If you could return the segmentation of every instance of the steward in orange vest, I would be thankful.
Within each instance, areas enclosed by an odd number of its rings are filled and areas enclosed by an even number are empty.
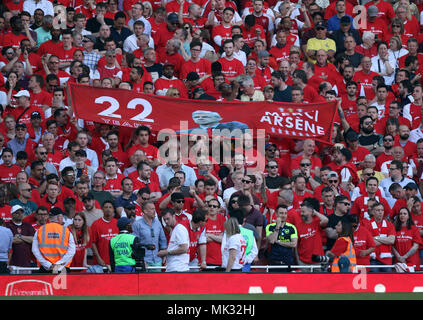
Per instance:
[[[327,252],[327,256],[333,258],[333,260],[331,268],[331,272],[335,273],[342,272],[357,272],[356,268],[357,264],[353,240],[353,229],[352,224],[348,216],[346,216],[337,223],[336,228],[336,232],[338,233],[338,237],[334,245],[331,250]]]
[[[32,251],[37,260],[41,272],[49,272],[57,273],[63,269],[64,267],[69,268],[71,264],[73,256],[75,255],[75,242],[70,230],[63,225],[63,212],[59,207],[54,207],[50,209],[49,217],[50,223],[45,224],[39,228],[34,236]]]
[[[324,264],[332,263],[331,268],[331,272],[357,272],[356,265],[357,265],[355,251],[353,241],[353,231],[352,224],[347,215],[344,218],[340,220],[336,226],[336,232],[338,233],[338,237],[334,245],[330,251],[327,251],[325,256],[313,255],[312,257],[312,261]]]

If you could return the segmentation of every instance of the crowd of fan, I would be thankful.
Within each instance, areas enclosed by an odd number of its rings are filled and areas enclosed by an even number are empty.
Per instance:
[[[138,220],[151,202],[159,219],[163,210],[172,208],[178,222],[188,219],[196,208],[206,209],[212,217],[205,226],[206,233],[223,233],[223,220],[215,224],[214,214],[225,217],[233,210],[243,210],[246,225],[255,231],[259,254],[253,264],[313,264],[311,257],[331,249],[337,237],[336,224],[346,216],[353,216],[355,245],[358,265],[403,263],[418,270],[423,252],[421,207],[423,160],[422,106],[423,102],[423,39],[420,33],[422,4],[403,0],[390,2],[382,0],[359,3],[354,0],[319,1],[305,0],[299,2],[279,1],[173,0],[169,1],[109,0],[104,2],[91,0],[5,0],[0,6],[0,103],[2,110],[0,121],[0,214],[4,224],[13,231],[13,248],[8,258],[9,266],[28,267],[37,265],[30,250],[34,231],[47,222],[50,210],[62,210],[64,224],[70,227],[78,244],[72,267],[108,266],[108,240],[117,234],[116,219],[123,215]],[[308,103],[336,100],[338,104],[331,146],[310,140],[280,139],[268,136],[265,150],[261,151],[266,170],[249,174],[246,170],[254,165],[244,154],[233,152],[232,164],[212,163],[201,157],[194,163],[181,158],[171,163],[161,163],[155,132],[144,126],[134,129],[116,127],[75,118],[67,90],[70,83],[188,99],[228,101],[264,101]],[[219,249],[207,255],[207,264],[220,265]],[[289,225],[294,225],[288,236],[271,234]],[[168,238],[173,226],[163,219],[162,224]]]

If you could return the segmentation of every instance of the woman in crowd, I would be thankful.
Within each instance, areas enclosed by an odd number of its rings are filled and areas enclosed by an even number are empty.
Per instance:
[[[87,260],[87,248],[91,247],[90,243],[89,228],[87,224],[85,215],[82,211],[78,213],[76,213],[73,219],[73,223],[69,227],[70,230],[74,238],[76,246],[76,252],[73,258],[72,262],[71,267],[88,267]]]
[[[178,89],[171,87],[173,88],[169,88],[166,93],[166,96],[170,97],[174,97],[178,98],[180,97],[180,93]]]
[[[385,85],[392,85],[393,81],[394,81],[395,71],[396,62],[393,56],[389,55],[387,42],[382,41],[377,44],[377,55],[371,59],[372,64],[371,71],[375,72],[382,76],[385,80]]]
[[[395,69],[399,68],[399,59],[404,56],[408,54],[408,50],[403,47],[404,40],[401,39],[400,35],[394,35],[390,38],[389,43],[389,47],[388,51],[389,55],[393,56],[396,62],[395,67]],[[395,26],[397,25],[396,23]]]
[[[354,242],[353,231],[352,223],[346,219],[341,219],[335,227],[338,237],[330,251],[326,252],[328,257],[334,258],[331,268],[331,272],[354,272],[356,267],[356,257],[354,247]]]
[[[224,268],[225,272],[241,272],[243,267],[245,263],[246,243],[244,238],[240,232],[240,227],[236,218],[229,218],[224,224],[225,228],[225,232],[222,239],[222,244],[221,248],[222,256],[222,268]]]
[[[395,242],[392,249],[395,259],[395,263],[404,263],[411,267],[415,266],[415,270],[420,270],[420,263],[419,254],[418,250],[420,245],[423,244],[418,228],[414,225],[409,209],[403,206],[400,210],[395,220],[394,224],[396,232]]]

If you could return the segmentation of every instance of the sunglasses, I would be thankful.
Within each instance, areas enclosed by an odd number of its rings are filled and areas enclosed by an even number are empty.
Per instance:
[[[369,176],[374,176],[375,175],[374,171],[373,173],[363,173],[364,175]]]
[[[271,169],[275,169],[279,167],[277,166],[269,166],[268,168]]]
[[[247,183],[248,184],[253,182],[250,180],[242,180],[243,183]]]
[[[174,202],[179,203],[185,203],[185,200],[177,200]]]
[[[145,201],[150,200],[150,198],[143,197],[141,198]]]
[[[32,188],[27,188],[29,189],[22,189],[22,191],[24,191],[28,192],[32,191]]]
[[[339,181],[337,180],[328,180],[329,183],[336,183]]]
[[[47,155],[49,153],[45,152],[39,152],[40,155]]]
[[[346,206],[350,206],[352,204],[348,202],[339,202],[342,204]]]
[[[219,208],[219,206],[215,205],[208,205],[209,208]]]
[[[237,200],[231,200],[232,205],[233,204],[237,203]]]
[[[301,163],[300,166],[302,167],[306,167],[311,166],[311,163]]]

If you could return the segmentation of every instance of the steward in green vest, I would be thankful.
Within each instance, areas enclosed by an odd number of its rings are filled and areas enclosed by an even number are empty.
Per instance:
[[[132,225],[133,220],[123,217],[118,220],[117,225],[120,231],[119,234],[111,239],[109,245],[109,253],[112,272],[119,273],[124,273],[135,272],[135,260],[133,257],[133,244],[139,242],[139,238],[132,234]]]

